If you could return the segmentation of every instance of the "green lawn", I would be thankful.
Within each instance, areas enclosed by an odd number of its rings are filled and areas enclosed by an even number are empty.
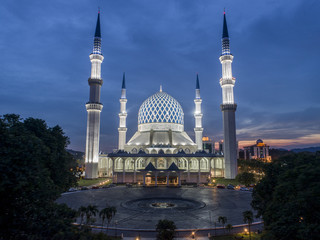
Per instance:
[[[216,184],[224,184],[226,186],[229,184],[231,184],[235,186],[237,185],[241,185],[237,180],[233,179],[218,178],[214,178]]]
[[[239,239],[244,240],[249,239],[249,234],[233,234],[235,235],[220,236],[216,236],[216,237],[213,236],[209,239],[212,240],[234,240]],[[251,239],[254,240],[260,240],[262,235],[262,234],[251,233]]]
[[[96,185],[107,180],[108,179],[110,178],[99,178],[97,179],[80,179],[78,182],[78,186],[89,186]],[[111,182],[111,180],[109,181],[105,184],[102,185],[105,185],[110,184]]]
[[[249,234],[238,233],[238,234],[229,235],[225,236],[218,236],[214,237],[213,235],[210,239],[211,240],[233,240],[240,239],[238,240],[242,239],[241,240],[249,239]],[[260,240],[262,235],[263,234],[251,233],[251,239],[254,240]]]

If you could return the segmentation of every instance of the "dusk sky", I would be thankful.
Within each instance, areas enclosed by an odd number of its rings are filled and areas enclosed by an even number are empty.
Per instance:
[[[126,72],[128,141],[137,129],[137,116],[139,108],[144,100],[159,90],[159,86],[163,85],[163,90],[178,100],[183,108],[185,116],[185,130],[194,138],[194,105],[196,73],[199,73],[203,113],[204,134],[218,141],[222,139],[221,89],[219,82],[221,75],[221,66],[220,62],[223,9],[226,8],[227,19],[231,45],[231,52],[234,56],[233,71],[236,82],[234,90],[235,101],[238,105],[236,113],[237,137],[241,146],[253,143],[259,138],[272,147],[293,148],[297,147],[320,146],[320,2],[316,0],[163,0],[57,0],[53,1],[33,0],[1,0],[0,9],[0,114],[15,113],[24,118],[31,117],[44,119],[50,126],[60,125],[72,143],[68,148],[85,151],[87,115],[85,105],[89,98],[88,80],[91,66],[89,58],[93,45],[93,38],[99,5],[101,9],[102,51],[105,58],[102,64],[102,78],[101,101],[104,106],[101,115],[101,131],[100,150],[108,152],[117,147],[121,85],[123,71]]]

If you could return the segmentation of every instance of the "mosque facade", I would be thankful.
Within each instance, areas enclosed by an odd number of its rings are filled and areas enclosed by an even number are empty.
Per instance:
[[[100,101],[100,90],[102,85],[101,72],[101,65],[103,58],[101,50],[100,14],[99,12],[96,29],[93,52],[90,56],[92,67],[91,76],[88,81],[90,86],[90,98],[86,106],[88,114],[87,123],[86,160],[85,178],[112,177],[114,183],[137,183],[145,185],[180,185],[186,183],[208,183],[211,177],[218,177],[235,178],[237,171],[235,124],[235,115],[236,105],[233,100],[233,87],[236,80],[232,77],[231,66],[233,57],[230,53],[228,32],[225,13],[224,15],[221,62],[223,71],[220,83],[222,88],[223,102],[220,106],[223,114],[224,142],[224,155],[213,153],[209,153],[203,150],[202,136],[203,132],[200,87],[199,78],[197,74],[194,103],[195,107],[194,115],[195,121],[195,140],[193,141],[184,130],[184,114],[182,106],[174,97],[162,90],[161,85],[159,90],[144,101],[140,107],[138,114],[138,125],[136,133],[127,142],[126,137],[127,129],[126,124],[127,114],[126,107],[127,101],[125,75],[123,77],[120,100],[118,149],[109,154],[99,154],[100,115],[102,108]]]

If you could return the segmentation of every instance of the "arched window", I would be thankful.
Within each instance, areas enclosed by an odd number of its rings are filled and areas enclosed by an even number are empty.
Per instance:
[[[166,160],[162,158],[159,158],[157,162],[157,166],[158,164],[157,168],[166,168]]]
[[[200,164],[200,168],[203,169],[207,169],[208,167],[207,160],[205,159],[201,159]]]
[[[116,159],[115,168],[118,169],[123,169],[123,161],[120,157],[119,159]]]

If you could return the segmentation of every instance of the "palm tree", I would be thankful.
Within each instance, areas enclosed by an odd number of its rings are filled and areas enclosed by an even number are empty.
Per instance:
[[[104,222],[107,217],[108,212],[108,208],[106,208],[102,209],[99,213],[99,216],[102,220],[102,225],[101,232],[104,225]]]
[[[227,221],[227,217],[223,216],[219,216],[218,218],[218,222],[222,224],[223,226],[224,229],[224,226]]]
[[[86,215],[87,208],[84,206],[80,206],[82,207],[79,207],[77,214],[78,212],[78,216],[80,216],[80,225],[81,227],[84,219],[85,214]]]
[[[112,219],[115,215],[117,211],[116,207],[112,206],[111,207],[107,207],[104,209],[102,210],[105,210],[105,215],[106,213],[105,217],[107,218],[107,231],[108,233],[108,228],[110,223]]]
[[[92,216],[96,216],[96,215],[99,211],[98,212],[97,206],[93,205],[92,206],[91,204],[87,206],[86,211],[86,224],[90,224],[90,222],[93,222],[91,218]]]
[[[233,228],[234,227],[230,224],[227,224],[226,227],[227,231],[228,229],[229,235],[230,233]]]
[[[249,233],[249,239],[251,240],[251,229],[250,227],[253,221],[253,212],[249,210],[248,211],[244,211],[243,214],[243,221],[246,223],[248,223]]]

